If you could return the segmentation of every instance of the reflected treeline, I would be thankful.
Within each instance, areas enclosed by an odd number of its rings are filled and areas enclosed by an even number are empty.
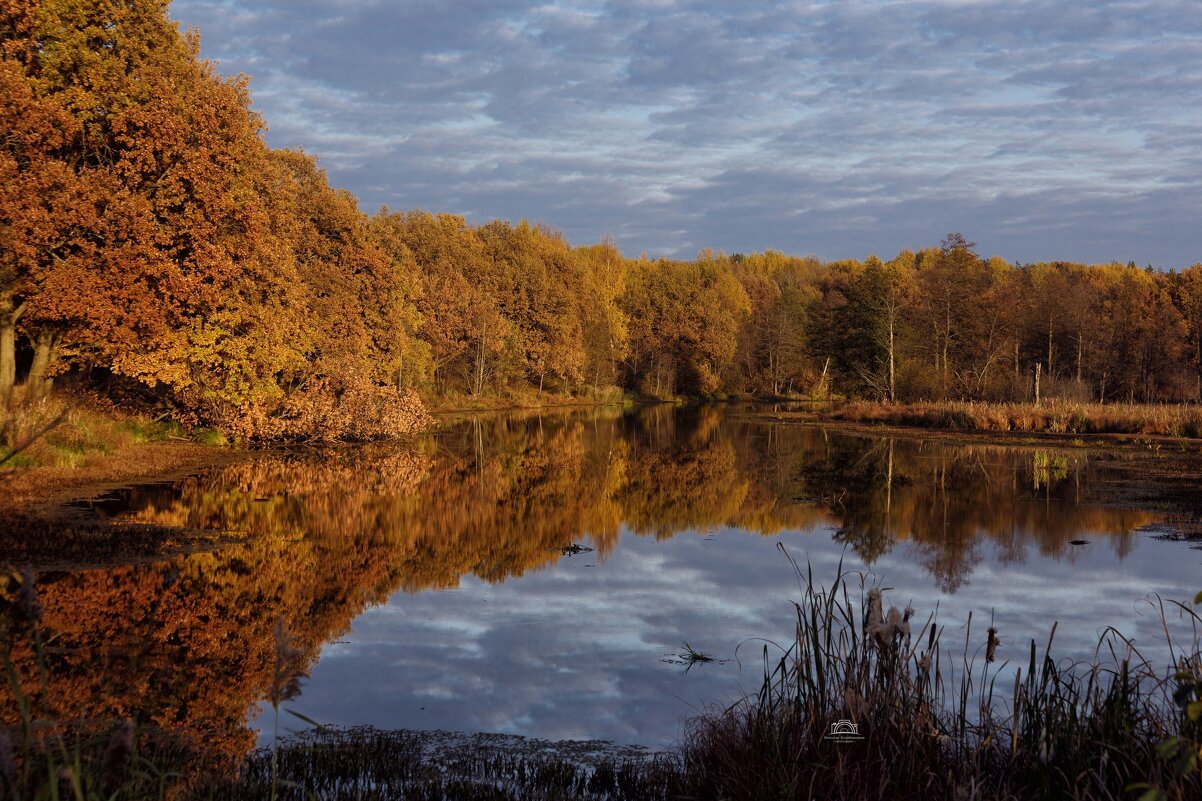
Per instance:
[[[62,719],[131,719],[191,735],[216,761],[240,759],[255,742],[244,721],[249,708],[269,694],[275,649],[273,626],[284,618],[311,664],[323,642],[338,637],[365,608],[395,592],[454,587],[466,574],[497,582],[555,562],[570,543],[588,543],[601,561],[613,550],[623,529],[659,538],[729,526],[760,534],[830,531],[869,564],[903,540],[911,543],[940,587],[952,591],[988,552],[1016,561],[1032,549],[1052,557],[1072,553],[1071,539],[1104,537],[1120,556],[1131,547],[1133,530],[1154,520],[1153,514],[1107,508],[1096,503],[1102,468],[1084,454],[855,436],[741,419],[715,408],[681,409],[663,406],[622,413],[616,410],[471,418],[415,445],[292,451],[267,454],[168,486],[133,489],[98,508],[125,521],[230,531],[230,541],[219,550],[124,567],[39,575],[47,643],[48,681],[36,700],[44,715]],[[26,687],[38,687],[36,660],[19,646],[12,656]],[[4,719],[15,720],[15,702],[5,690]]]
[[[113,511],[126,521],[237,532],[254,540],[275,537],[320,542],[335,550],[363,542],[384,546],[394,586],[414,591],[455,586],[465,574],[496,582],[554,562],[568,544],[585,541],[606,557],[623,528],[659,538],[728,526],[766,534],[826,527],[870,564],[901,540],[914,542],[927,556],[930,570],[944,588],[954,588],[970,573],[983,543],[992,542],[1006,559],[1020,559],[1031,547],[1050,557],[1072,552],[1070,542],[1084,535],[1107,535],[1120,556],[1130,547],[1133,530],[1156,519],[1152,514],[1105,507],[1096,495],[1100,468],[1085,451],[1057,451],[864,436],[742,419],[714,407],[688,408],[657,406],[624,413],[612,408],[575,413],[480,416],[461,421],[437,436],[410,447],[379,446],[266,454],[247,464],[217,470],[170,486],[133,490],[113,502]]]
[[[942,590],[955,591],[983,558],[982,547],[987,543],[993,546],[992,556],[1005,561],[1022,560],[1030,549],[1050,557],[1073,556],[1073,540],[1103,538],[1120,558],[1131,550],[1135,530],[1158,519],[1153,513],[1106,506],[1098,491],[1106,466],[1095,464],[1087,452],[954,444],[944,442],[829,434],[815,429],[793,429],[782,436],[800,435],[802,456],[797,459],[799,486],[812,497],[825,498],[841,525],[834,538],[847,544],[869,565],[901,541],[910,542]]]

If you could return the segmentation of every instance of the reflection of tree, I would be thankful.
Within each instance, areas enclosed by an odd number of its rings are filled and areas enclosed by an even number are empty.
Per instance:
[[[1156,519],[1150,513],[1105,508],[1088,494],[1088,488],[1098,484],[1100,470],[1081,452],[1020,451],[1012,448],[828,434],[800,428],[797,435],[809,440],[808,457],[799,463],[800,493],[823,500],[842,521],[836,539],[847,543],[869,564],[890,550],[897,540],[911,540],[928,570],[945,591],[959,587],[982,558],[978,548],[985,540],[995,545],[1003,559],[1019,560],[1032,548],[1044,555],[1061,557],[1071,549],[1070,541],[1085,532],[1108,536],[1119,556],[1130,551],[1133,530]]]
[[[1108,534],[1120,555],[1130,547],[1133,530],[1153,515],[1094,506],[1089,492],[1103,469],[1078,452],[1039,456],[1011,449],[841,435],[812,428],[765,425],[704,409],[653,408],[626,415],[610,412],[472,418],[414,447],[380,446],[275,452],[166,487],[132,490],[121,500],[123,520],[231,532],[231,541],[221,550],[113,569],[40,576],[49,651],[50,688],[38,701],[53,718],[101,720],[124,717],[189,733],[218,759],[235,759],[252,746],[254,737],[244,724],[248,708],[266,695],[272,671],[273,624],[284,616],[310,662],[323,642],[339,635],[364,608],[396,591],[455,586],[466,574],[497,582],[553,563],[572,542],[588,542],[602,558],[613,549],[622,527],[661,538],[725,525],[768,534],[830,526],[867,563],[888,552],[897,541],[908,541],[941,587],[951,591],[964,582],[991,542],[1005,559],[1022,559],[1030,549],[1060,557],[1079,533]],[[33,655],[18,650],[15,663],[27,686],[36,686]],[[16,716],[11,697],[0,708],[9,722]]]
[[[340,541],[264,534],[214,553],[185,556],[161,563],[39,576],[49,685],[36,701],[39,716],[57,719],[99,721],[130,718],[141,726],[178,732],[212,764],[232,764],[254,745],[254,735],[244,724],[252,704],[267,695],[272,675],[274,621],[284,618],[310,663],[324,641],[345,631],[367,603],[382,601],[391,583],[384,544],[363,540]],[[36,659],[27,647],[18,647],[13,656],[24,688],[38,688]],[[10,722],[16,718],[11,698],[3,697],[3,717]]]

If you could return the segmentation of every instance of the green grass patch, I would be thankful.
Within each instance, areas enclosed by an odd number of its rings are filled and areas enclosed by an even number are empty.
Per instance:
[[[225,447],[230,443],[221,432],[211,429],[190,430],[172,419],[152,419],[146,416],[128,415],[98,404],[94,398],[72,398],[53,396],[37,403],[23,405],[7,411],[0,411],[0,459],[5,467],[78,467],[90,457],[114,455],[133,446],[157,442],[190,441],[213,447]]]

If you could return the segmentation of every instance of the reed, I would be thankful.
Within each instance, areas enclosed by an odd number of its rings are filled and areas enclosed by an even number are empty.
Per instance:
[[[952,402],[897,404],[851,402],[832,409],[826,416],[837,420],[945,430],[995,432],[1009,431],[1046,434],[1103,434],[1137,436],[1159,436],[1194,439],[1202,438],[1202,406],[1159,404],[1089,404],[1060,400],[1050,400],[1040,404],[1020,403]]]
[[[1057,661],[1051,655],[1055,626],[1045,645],[1031,644],[1024,665],[996,664],[997,629],[974,630],[970,614],[964,642],[955,648],[943,647],[944,630],[932,615],[919,627],[911,610],[885,609],[879,589],[859,587],[857,598],[848,576],[840,572],[828,588],[817,585],[811,572],[798,569],[804,590],[796,608],[796,641],[767,667],[760,695],[693,721],[682,748],[683,770],[695,798],[1007,799],[1053,798],[1086,801],[1127,798],[1202,799],[1199,774],[1202,662],[1199,652],[1199,596],[1194,603],[1160,604],[1171,663],[1159,668],[1116,630],[1105,631],[1091,665]],[[1173,643],[1169,618],[1184,620],[1193,635],[1188,643]],[[847,720],[858,730],[855,737],[832,737],[832,726]]]

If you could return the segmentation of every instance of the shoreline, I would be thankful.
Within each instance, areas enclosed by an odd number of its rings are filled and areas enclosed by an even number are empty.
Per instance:
[[[77,506],[121,488],[176,480],[213,466],[232,464],[252,457],[246,450],[184,442],[148,442],[102,456],[92,456],[86,465],[75,467],[12,467],[0,469],[0,553],[8,564],[30,563],[41,569],[76,569],[117,563],[124,564],[192,550],[214,547],[231,538],[228,532],[175,529],[164,526],[140,524],[116,524],[89,513],[85,506]]]
[[[88,464],[72,467],[37,466],[0,468],[0,514],[52,511],[68,503],[95,498],[124,486],[174,480],[210,466],[224,465],[249,458],[252,452],[244,449],[187,442],[147,442],[109,454],[88,456]]]
[[[913,439],[929,439],[964,444],[989,444],[1008,447],[1053,447],[1072,449],[1148,452],[1162,451],[1202,457],[1202,439],[1173,435],[1108,432],[1058,432],[1039,430],[1007,430],[909,424],[888,420],[851,419],[834,414],[805,411],[774,411],[758,410],[753,407],[734,411],[734,417],[787,424],[816,426],[852,433],[901,436]]]

